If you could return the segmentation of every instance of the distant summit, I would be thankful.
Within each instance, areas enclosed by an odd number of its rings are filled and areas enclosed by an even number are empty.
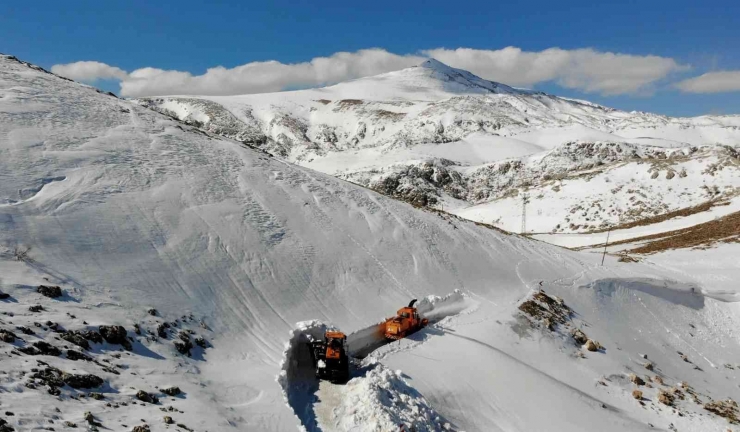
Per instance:
[[[446,90],[456,93],[465,93],[469,92],[478,93],[486,93],[513,94],[532,93],[528,91],[515,89],[504,84],[483,79],[465,70],[453,68],[435,59],[431,58],[418,65],[418,67],[409,69],[422,69],[430,72],[429,76],[436,79],[452,84],[444,86]]]

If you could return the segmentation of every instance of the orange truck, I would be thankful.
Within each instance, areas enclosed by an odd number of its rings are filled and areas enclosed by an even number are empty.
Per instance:
[[[413,299],[406,308],[404,307],[398,310],[396,316],[385,321],[385,327],[384,334],[386,339],[391,340],[395,340],[403,338],[410,334],[415,332],[429,324],[427,318],[421,318],[417,310],[413,305],[417,300]]]
[[[316,378],[328,380],[335,382],[345,382],[349,377],[349,359],[346,342],[347,338],[344,333],[337,331],[325,331],[324,340],[311,342],[311,352],[314,362]]]

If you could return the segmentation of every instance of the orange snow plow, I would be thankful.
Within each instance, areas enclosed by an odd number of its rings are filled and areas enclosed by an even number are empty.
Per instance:
[[[412,333],[428,325],[428,319],[420,317],[417,310],[413,305],[417,300],[413,299],[408,306],[402,308],[397,311],[397,316],[390,318],[385,321],[385,331],[384,329],[385,338],[391,340],[395,340],[403,338]]]
[[[347,351],[346,342],[347,337],[344,333],[337,331],[326,331],[325,336],[323,341],[315,341],[311,342],[311,351],[314,363],[316,376],[319,379],[329,380],[335,382],[341,382],[346,381],[349,377],[349,359]]]

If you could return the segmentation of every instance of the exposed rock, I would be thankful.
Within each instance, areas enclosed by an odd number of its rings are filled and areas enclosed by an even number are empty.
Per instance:
[[[722,417],[726,418],[730,423],[735,424],[740,423],[739,417],[740,413],[738,411],[738,403],[731,399],[728,399],[724,401],[713,401],[708,403],[704,405],[704,409]]]
[[[154,308],[151,308],[147,310],[147,313],[152,316],[156,316],[158,315],[158,311]]]
[[[99,387],[104,384],[104,380],[97,376],[90,374],[70,374],[64,373],[63,378],[64,382],[71,387],[77,389],[82,389],[95,388]]]
[[[38,285],[37,292],[47,297],[52,298],[57,298],[62,296],[63,292],[59,286],[54,286]]]
[[[103,338],[100,333],[97,332],[92,330],[83,330],[81,331],[77,331],[76,333],[81,335],[86,339],[92,342],[97,343],[99,344],[103,342]]]
[[[140,324],[134,324],[134,331],[137,335],[141,335],[142,334],[141,329],[139,325]]]
[[[88,412],[85,412],[83,417],[85,421],[86,421],[90,424],[92,424],[95,422],[93,414],[91,412],[87,411]]]
[[[647,362],[643,365],[644,367],[644,368],[650,371],[653,371],[654,367],[653,363],[651,362]]]
[[[674,395],[667,391],[663,390],[659,390],[658,395],[658,401],[663,404],[666,405],[671,406],[673,403],[675,399]]]
[[[34,335],[35,333],[30,328],[23,326],[16,326],[16,329],[23,333],[23,334],[30,335]]]
[[[67,350],[66,355],[67,358],[74,361],[81,360],[88,361],[92,361],[92,358],[78,351],[72,350]]]
[[[101,400],[105,399],[105,396],[103,394],[95,392],[92,392],[88,393],[88,397],[89,397],[96,400]]]
[[[664,381],[662,377],[656,375],[652,378],[653,382],[658,383],[656,384],[664,385]]]
[[[201,336],[199,336],[194,339],[195,344],[204,349],[206,349],[208,346],[208,342]]]
[[[141,401],[146,403],[155,404],[159,402],[158,398],[154,395],[146,392],[142,390],[139,390],[136,395],[136,398]]]
[[[132,432],[150,432],[150,430],[149,426],[145,424],[146,425],[135,426],[132,430]]]
[[[53,322],[48,320],[45,324],[53,331],[57,333],[64,333],[66,330],[58,323]]]
[[[14,432],[15,430],[14,428],[7,423],[7,421],[1,418],[0,419],[0,432]]]
[[[188,334],[185,332],[179,332],[178,336],[180,340],[174,342],[175,347],[179,353],[190,356],[191,355],[190,351],[193,347],[193,345]]]
[[[6,293],[2,292],[0,292],[0,300],[5,300],[11,297],[10,296],[10,295]]]
[[[165,424],[173,424],[174,422],[174,420],[169,416],[164,416],[164,418],[163,419]]]
[[[157,333],[160,338],[167,338],[167,334],[166,330],[170,327],[168,323],[164,322],[166,323],[160,323],[157,327]]]
[[[639,386],[641,386],[645,385],[645,381],[641,378],[638,376],[634,374],[630,374],[629,377],[630,381],[635,384]]]
[[[589,351],[594,352],[598,351],[599,347],[599,346],[598,342],[596,342],[590,339],[588,339],[584,345],[585,348]]]
[[[31,378],[35,379],[40,383],[49,387],[49,393],[53,395],[52,389],[64,386],[63,373],[62,371],[56,368],[52,367],[46,367],[45,369],[36,372],[31,375]],[[56,394],[59,394],[57,389]]]
[[[632,395],[633,398],[637,400],[642,400],[643,396],[643,392],[639,390],[633,390]]]
[[[42,355],[57,356],[61,355],[61,350],[58,348],[44,341],[37,341],[32,344],[32,346],[27,346],[19,349],[19,351],[29,355]]]
[[[66,421],[62,424],[66,427],[71,428],[77,428],[77,425],[74,423],[70,421]]]
[[[43,306],[39,305],[34,305],[29,307],[29,311],[32,312],[36,313],[40,312],[44,310]]]
[[[66,331],[60,335],[61,338],[82,348],[89,351],[90,346],[88,341],[85,337],[81,332],[73,331]]]
[[[171,396],[176,396],[182,393],[179,387],[175,386],[172,387],[167,388],[160,390],[165,394]]]
[[[589,340],[585,333],[582,330],[578,329],[574,329],[571,333],[571,335],[576,342],[577,343],[581,345],[582,345],[586,344]]]
[[[122,326],[117,325],[111,326],[103,325],[99,327],[99,331],[101,335],[108,343],[115,344],[119,344],[123,346],[128,351],[132,350],[131,344],[127,337],[127,333],[126,329]]]
[[[15,342],[16,338],[17,338],[16,335],[8,330],[0,330],[0,340],[7,343],[11,343]]]
[[[531,322],[539,322],[548,329],[554,329],[555,324],[565,324],[570,318],[572,314],[572,310],[563,303],[561,299],[551,296],[540,290],[532,295],[529,299],[520,304],[519,309]]]

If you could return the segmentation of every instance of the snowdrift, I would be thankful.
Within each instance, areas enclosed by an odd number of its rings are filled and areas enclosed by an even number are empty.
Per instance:
[[[343,431],[364,432],[379,432],[399,430],[401,424],[408,430],[420,432],[439,432],[453,430],[451,425],[440,416],[422,395],[411,386],[400,371],[392,371],[380,364],[376,364],[365,375],[352,379],[344,386],[323,385],[318,397],[338,402],[334,406],[318,409],[320,422],[325,432]],[[330,396],[329,392],[338,393]]]

